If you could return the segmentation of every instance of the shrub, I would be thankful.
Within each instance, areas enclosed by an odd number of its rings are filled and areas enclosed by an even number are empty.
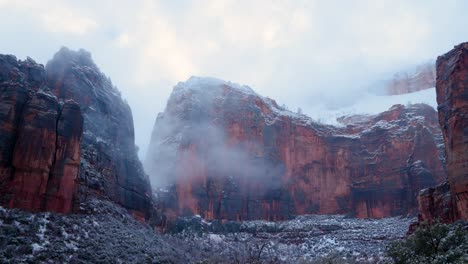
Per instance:
[[[387,256],[391,258],[395,264],[405,264],[409,263],[414,264],[422,263],[426,264],[459,263],[468,263],[468,233],[466,224],[456,224],[448,225],[437,222],[432,224],[422,224],[414,233],[403,240],[391,243],[387,249]]]

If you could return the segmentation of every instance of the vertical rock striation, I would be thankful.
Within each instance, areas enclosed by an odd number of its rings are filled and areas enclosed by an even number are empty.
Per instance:
[[[73,101],[61,102],[45,87],[45,72],[43,67],[30,59],[23,61],[17,61],[15,57],[0,55],[0,82],[1,87],[0,116],[0,125],[1,129],[0,144],[1,153],[0,160],[1,165],[0,184],[1,195],[0,200],[1,204],[35,211],[48,210],[60,212],[71,212],[75,181],[78,175],[78,170],[80,159],[80,148],[82,129],[82,119],[81,112],[77,104]]]
[[[50,211],[64,212],[66,213],[70,212],[73,206],[73,196],[76,195],[75,182],[79,173],[81,150],[80,146],[83,128],[83,119],[79,106],[73,101],[68,100],[63,103],[60,111],[56,129],[56,147],[55,156],[53,162],[52,173],[49,179],[47,187],[46,207],[45,210]]]
[[[102,74],[93,61],[89,52],[83,50],[73,51],[63,47],[45,67],[47,84],[51,90],[58,98],[71,99],[79,103],[84,119],[84,131],[81,146],[81,164],[78,190],[80,199],[84,200],[90,195],[105,196],[131,210],[136,217],[143,218],[147,216],[151,201],[151,187],[148,179],[137,156],[137,152],[134,142],[134,129],[131,109],[122,99],[119,91],[112,84],[109,78]]]
[[[468,220],[468,43],[463,43],[458,45],[452,50],[437,58],[437,80],[436,87],[439,117],[439,121],[443,132],[447,162],[448,183],[422,191],[419,200],[419,206],[422,220],[429,220],[440,219],[446,222],[452,222],[459,219]]]

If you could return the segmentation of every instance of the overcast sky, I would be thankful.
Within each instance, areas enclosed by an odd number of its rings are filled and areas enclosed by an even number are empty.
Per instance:
[[[360,1],[336,0],[310,1],[283,1],[251,0],[247,1],[211,0],[124,1],[106,0],[57,1],[53,0],[0,0],[0,53],[14,54],[22,60],[28,55],[44,65],[62,45],[75,49],[83,48],[91,52],[96,63],[121,91],[133,110],[137,143],[140,147],[140,157],[144,157],[156,114],[163,110],[173,86],[193,75],[210,76],[248,85],[258,92],[294,109],[302,107],[305,113],[315,105],[321,104],[332,107],[338,104],[350,104],[370,82],[383,78],[392,73],[435,58],[449,50],[456,44],[468,40],[468,1],[444,0],[380,1],[376,0]]]

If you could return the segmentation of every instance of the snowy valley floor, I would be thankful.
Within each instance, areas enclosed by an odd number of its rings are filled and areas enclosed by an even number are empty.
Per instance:
[[[88,207],[90,214],[74,215],[64,215],[49,213],[41,213],[33,214],[14,209],[0,208],[0,263],[172,263],[321,263],[324,257],[342,263],[381,263],[383,259],[386,244],[390,241],[404,237],[412,218],[397,217],[375,220],[352,219],[337,215],[315,215],[301,216],[289,221],[278,222],[250,221],[240,223],[230,222],[222,225],[217,222],[209,223],[199,217],[195,217],[179,220],[169,234],[160,235],[148,227],[140,224],[127,214],[125,210],[109,202],[93,201]]]

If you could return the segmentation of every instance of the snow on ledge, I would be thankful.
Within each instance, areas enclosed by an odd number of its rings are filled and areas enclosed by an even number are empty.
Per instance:
[[[218,91],[226,86],[245,94],[255,96],[263,100],[277,116],[289,116],[304,124],[319,123],[326,125],[332,125],[338,127],[345,126],[337,120],[337,118],[355,115],[363,115],[365,116],[378,114],[388,110],[393,106],[397,104],[401,104],[405,105],[419,103],[425,103],[437,110],[437,106],[435,88],[428,89],[406,94],[394,95],[377,95],[366,92],[353,104],[349,106],[331,109],[324,105],[304,106],[304,114],[300,114],[278,106],[274,100],[258,94],[249,86],[222,80],[217,78],[209,77],[192,76],[184,82],[177,83],[171,95],[177,97],[189,91],[200,92],[207,95],[214,91]],[[276,120],[270,120],[271,123]]]

